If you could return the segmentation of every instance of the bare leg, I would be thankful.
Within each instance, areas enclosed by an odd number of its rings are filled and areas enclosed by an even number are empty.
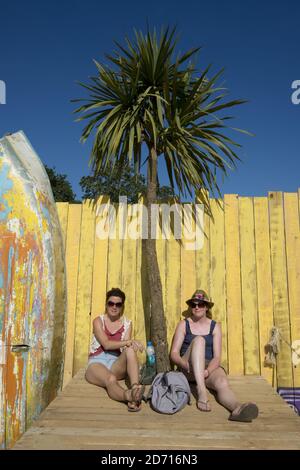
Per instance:
[[[93,384],[107,389],[108,394],[113,400],[120,401],[127,401],[126,391],[120,386],[117,380],[117,377],[102,364],[90,364],[87,369],[85,377],[88,382]]]
[[[226,375],[223,369],[219,367],[218,369],[214,370],[210,376],[206,379],[206,383],[208,387],[216,391],[217,395],[218,402],[228,409],[231,413],[229,419],[233,421],[250,422],[257,417],[259,412],[256,404],[249,402],[241,404],[237,400],[232,390],[230,389]]]
[[[207,387],[212,389],[216,391],[217,395],[218,402],[230,411],[234,410],[241,406],[232,390],[230,389],[226,374],[223,369],[219,367],[212,372],[210,376],[206,379],[206,383]]]
[[[136,353],[132,347],[124,349],[120,356],[117,360],[113,365],[111,370],[114,375],[119,379],[123,378],[128,374],[131,386],[131,389],[128,393],[128,408],[132,411],[138,411],[141,407],[141,401],[144,390],[143,386],[139,385],[139,366]]]
[[[117,360],[113,365],[111,371],[115,374],[118,379],[124,378],[127,372],[130,382],[131,386],[139,383],[139,366],[136,353],[132,347],[124,349],[121,354]]]
[[[197,384],[198,404],[197,403],[198,408],[204,411],[210,411],[210,406],[208,403],[208,399],[204,376],[205,364],[205,341],[203,337],[197,336],[192,342],[188,350],[184,355],[187,360],[192,364],[193,374]]]

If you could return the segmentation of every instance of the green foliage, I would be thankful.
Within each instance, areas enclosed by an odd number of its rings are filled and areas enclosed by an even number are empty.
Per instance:
[[[142,148],[144,144],[148,149],[150,160],[152,149],[159,156],[164,157],[170,183],[174,192],[177,187],[180,195],[205,188],[220,194],[216,179],[216,169],[226,176],[228,168],[233,168],[239,158],[232,148],[238,144],[225,135],[224,131],[231,116],[221,114],[231,108],[244,102],[243,100],[226,100],[227,91],[217,85],[223,70],[210,77],[210,67],[206,67],[200,72],[193,61],[195,54],[199,49],[193,49],[182,55],[175,56],[175,47],[177,43],[174,30],[165,29],[158,38],[155,30],[146,34],[135,32],[135,40],[126,39],[126,46],[117,45],[117,49],[113,55],[108,55],[109,66],[95,62],[98,71],[89,84],[80,84],[89,92],[89,97],[79,101],[86,102],[75,111],[80,114],[79,120],[89,120],[81,135],[84,142],[94,131],[94,143],[91,156],[92,167],[96,175],[105,173],[113,162],[118,162],[119,171],[132,160],[136,172],[140,172],[142,161]],[[202,193],[203,203],[208,207],[208,201]]]
[[[49,168],[48,166],[44,165],[46,171],[48,175],[50,182],[55,202],[76,202],[75,200],[76,196],[73,191],[70,183],[67,179],[67,175],[57,173],[55,168]]]
[[[126,196],[128,204],[133,204],[138,202],[139,195],[146,195],[146,184],[144,174],[135,174],[133,167],[128,164],[120,170],[118,162],[113,168],[111,164],[101,175],[95,175],[85,176],[81,178],[80,183],[83,193],[83,199],[95,199],[100,195],[109,195],[111,202],[119,203],[119,196]],[[171,188],[166,186],[158,187],[158,200],[164,200],[174,196],[173,192]]]

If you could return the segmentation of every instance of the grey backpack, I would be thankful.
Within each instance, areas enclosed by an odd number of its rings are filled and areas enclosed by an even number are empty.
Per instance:
[[[169,372],[161,373],[157,374],[153,381],[146,400],[150,400],[152,409],[160,413],[169,414],[173,414],[184,408],[186,404],[190,404],[190,400],[191,392],[189,384],[185,376],[182,372],[175,372],[171,371]]]

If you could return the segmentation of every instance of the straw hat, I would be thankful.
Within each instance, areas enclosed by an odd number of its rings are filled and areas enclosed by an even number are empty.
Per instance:
[[[208,309],[209,308],[213,307],[214,303],[210,301],[208,296],[206,292],[203,290],[196,290],[192,296],[191,298],[186,301],[187,305],[188,305],[192,302],[204,302],[208,305]]]

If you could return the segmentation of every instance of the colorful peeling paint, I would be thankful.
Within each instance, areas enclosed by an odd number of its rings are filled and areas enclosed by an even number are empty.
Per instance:
[[[64,346],[66,299],[65,288],[65,274],[61,233],[55,204],[47,175],[38,157],[23,132],[17,133],[0,139],[0,381],[0,448],[11,447],[18,438],[54,397],[61,384]]]

